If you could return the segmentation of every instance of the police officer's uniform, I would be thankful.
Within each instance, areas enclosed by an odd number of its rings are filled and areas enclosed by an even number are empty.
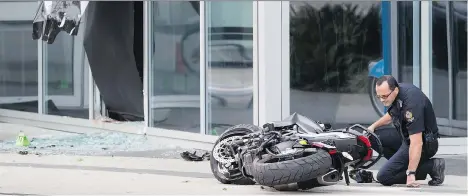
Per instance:
[[[428,174],[430,174],[433,168],[434,162],[431,158],[437,153],[438,147],[438,128],[436,122],[436,118],[430,101],[420,89],[411,84],[399,83],[399,92],[394,102],[387,111],[392,118],[393,123],[401,139],[398,143],[402,146],[392,155],[385,156],[388,160],[384,166],[379,171],[377,177],[377,181],[384,185],[401,184],[406,184],[407,176],[407,169],[409,162],[409,148],[410,142],[409,135],[423,132],[423,147],[421,157],[416,174],[416,180],[424,180]],[[386,139],[384,135],[380,135],[382,141]],[[382,142],[384,146],[386,144]]]

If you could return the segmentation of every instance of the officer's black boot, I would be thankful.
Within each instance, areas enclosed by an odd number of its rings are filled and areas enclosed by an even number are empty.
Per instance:
[[[433,163],[433,167],[432,170],[429,174],[431,177],[432,179],[427,183],[431,186],[437,186],[441,185],[444,181],[445,175],[445,160],[442,158],[434,158],[432,159]]]

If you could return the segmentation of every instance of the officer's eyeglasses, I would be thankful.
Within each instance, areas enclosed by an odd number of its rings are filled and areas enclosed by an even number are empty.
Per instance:
[[[380,98],[385,99],[386,99],[392,94],[394,90],[391,91],[391,92],[386,95],[376,95],[376,97],[380,99]]]

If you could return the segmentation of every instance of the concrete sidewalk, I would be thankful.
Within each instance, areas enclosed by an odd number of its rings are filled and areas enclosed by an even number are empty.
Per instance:
[[[223,185],[213,178],[208,161],[198,162],[189,162],[181,160],[178,153],[184,149],[175,147],[171,141],[154,138],[146,143],[139,143],[132,146],[138,151],[128,151],[126,146],[119,148],[115,147],[116,152],[104,155],[93,156],[71,155],[74,149],[66,149],[59,155],[34,154],[22,155],[17,154],[15,150],[0,154],[0,194],[12,195],[23,194],[41,195],[60,194],[166,194],[197,194],[220,195],[245,194],[265,195],[280,194],[301,194],[301,192],[279,192],[270,188],[257,185],[249,186]],[[389,187],[384,187],[377,184],[362,184],[352,183],[349,187],[342,183],[333,186],[316,188],[306,192],[310,194],[316,193],[321,194],[342,195],[401,194],[405,195],[446,194],[467,194],[466,165],[466,138],[441,138],[439,155],[447,159],[447,175],[445,185],[440,187],[427,187],[427,181],[422,182],[422,187],[417,189],[409,189],[403,186]],[[13,141],[20,130],[27,134],[30,138],[53,138],[59,136],[80,136],[81,134],[50,130],[20,125],[0,123],[0,140],[7,141]],[[107,141],[102,141],[98,139],[90,144],[83,144],[84,141],[76,141],[74,148],[84,145],[88,147]],[[118,135],[109,139],[125,140],[132,137]],[[382,160],[371,169],[378,169],[385,160]],[[88,148],[80,148],[77,150],[85,150]],[[113,151],[112,146],[108,151]],[[377,171],[373,170],[376,176]]]
[[[66,194],[173,194],[201,194],[216,195],[249,194],[261,195],[284,194],[305,194],[301,192],[279,192],[273,189],[256,185],[251,186],[229,185],[222,184],[213,178],[207,161],[199,162],[190,162],[174,159],[161,159],[126,157],[67,156],[62,155],[48,156],[5,154],[0,154],[0,194],[31,194],[35,195]],[[352,183],[349,187],[342,183],[332,186],[316,188],[305,192],[312,194],[355,195],[388,194],[418,195],[435,194],[467,194],[466,176],[459,176],[447,175],[445,186],[435,187],[428,186],[425,180],[420,188],[412,189],[403,186],[385,187],[378,184],[362,184]]]
[[[461,137],[463,138],[440,138],[439,143],[440,146],[438,155],[439,154],[442,155],[466,155],[467,153],[467,138],[465,137]]]

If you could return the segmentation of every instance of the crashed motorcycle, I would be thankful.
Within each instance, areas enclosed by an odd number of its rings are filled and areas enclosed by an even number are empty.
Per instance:
[[[382,146],[378,137],[361,125],[357,124],[341,129],[333,129],[329,126],[295,113],[282,121],[265,123],[262,127],[253,125],[241,124],[228,128],[216,141],[210,156],[210,165],[215,178],[223,184],[238,184],[242,185],[257,184],[274,188],[281,191],[285,188],[299,190],[305,190],[321,186],[327,186],[336,184],[344,178],[349,186],[349,167],[353,172],[363,169],[368,169],[382,157]],[[373,157],[373,149],[377,152],[379,156]],[[371,143],[375,144],[374,148]]]

